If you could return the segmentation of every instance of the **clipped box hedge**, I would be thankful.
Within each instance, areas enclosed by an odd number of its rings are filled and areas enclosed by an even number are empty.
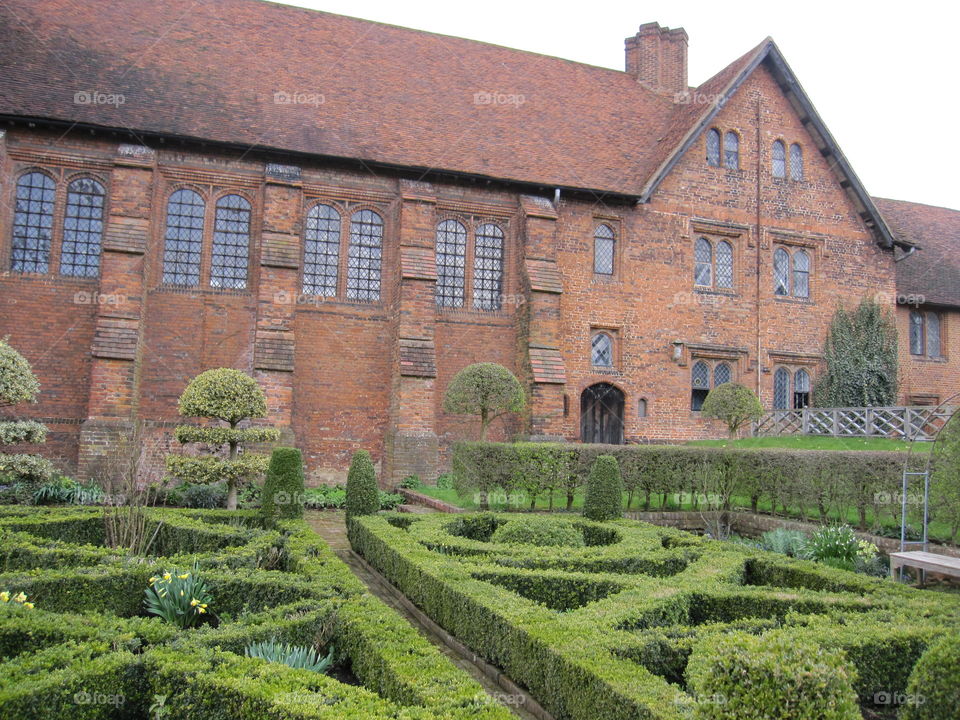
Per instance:
[[[36,607],[32,610],[11,603],[0,606],[0,715],[22,719],[146,717],[155,696],[163,694],[170,716],[202,720],[318,719],[371,720],[505,720],[512,715],[390,608],[372,596],[350,570],[303,521],[291,520],[265,530],[257,513],[149,509],[149,527],[160,529],[155,547],[171,555],[129,558],[102,546],[102,510],[91,508],[46,509],[24,512],[0,508],[0,534],[5,572],[0,573],[0,591],[25,592]],[[150,577],[168,569],[188,569],[196,562],[212,593],[211,611],[219,615],[219,625],[208,624],[183,632],[157,618],[144,616],[143,595]],[[273,639],[298,645],[333,644],[339,664],[349,667],[362,686],[242,655],[248,643]]]
[[[868,708],[877,693],[905,691],[913,666],[933,639],[960,630],[960,597],[928,594],[879,579],[629,520],[596,523],[563,513],[549,518],[591,538],[586,547],[498,543],[494,533],[503,522],[522,521],[526,514],[353,517],[347,525],[352,546],[440,625],[524,687],[555,717],[573,720],[676,719],[715,710],[703,702],[697,687],[711,688],[731,678],[701,681],[687,676],[691,656],[701,656],[722,638],[764,638],[764,646],[814,645],[835,654],[840,670],[825,671],[824,678],[804,688],[830,687],[842,718],[852,696]],[[751,700],[762,710],[756,717],[778,717],[781,698],[764,690]],[[775,687],[762,663],[755,668],[757,688]]]

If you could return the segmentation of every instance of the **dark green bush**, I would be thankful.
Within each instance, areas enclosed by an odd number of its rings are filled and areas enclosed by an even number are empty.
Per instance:
[[[902,720],[956,720],[960,711],[960,634],[955,633],[946,636],[930,646],[915,665],[907,686],[905,707],[901,714]]]
[[[688,684],[694,699],[694,717],[698,720],[769,720],[773,718],[787,718],[827,720],[862,720],[852,683],[856,676],[847,669],[842,653],[825,650],[813,644],[779,636],[764,637],[737,634],[718,638],[695,649],[687,666]]]
[[[301,518],[303,514],[305,489],[302,454],[297,448],[280,447],[273,449],[264,484],[261,501],[261,513],[268,522],[278,519],[288,519]]]
[[[355,516],[373,514],[379,511],[379,491],[374,467],[369,452],[362,450],[354,454],[348,474],[346,493],[345,511],[348,518]]]
[[[567,523],[553,522],[545,518],[531,517],[509,521],[501,526],[492,534],[491,541],[497,543],[525,544],[539,546],[554,546],[583,547],[585,544],[583,532],[571,524]]]
[[[588,479],[583,509],[584,517],[596,521],[601,522],[622,517],[623,513],[622,499],[623,489],[619,466],[615,457],[605,455],[597,458]]]

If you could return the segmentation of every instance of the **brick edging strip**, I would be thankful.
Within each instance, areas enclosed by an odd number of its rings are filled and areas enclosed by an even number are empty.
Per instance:
[[[464,509],[441,500],[413,490],[408,488],[402,488],[398,487],[395,491],[401,494],[408,500],[414,503],[430,507],[441,512],[450,513],[461,513],[466,511]]]

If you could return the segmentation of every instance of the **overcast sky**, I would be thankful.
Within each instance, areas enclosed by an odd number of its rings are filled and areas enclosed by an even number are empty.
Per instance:
[[[639,24],[650,21],[686,28],[689,38],[689,81],[696,86],[769,35],[774,38],[870,194],[960,209],[960,122],[960,87],[956,81],[960,58],[960,5],[944,0],[915,0],[910,3],[809,0],[791,3],[676,0],[653,2],[535,2],[528,0],[487,0],[468,2],[421,0],[287,0],[291,4],[497,44],[623,70],[623,38],[635,33]]]

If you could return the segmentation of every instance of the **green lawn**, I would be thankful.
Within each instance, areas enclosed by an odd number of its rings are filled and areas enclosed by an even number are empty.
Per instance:
[[[853,450],[876,451],[908,451],[911,443],[899,440],[884,438],[845,438],[826,436],[792,435],[793,436],[743,438],[735,440],[724,439],[691,441],[687,444],[693,445],[717,447],[752,448],[777,448],[811,450]],[[913,452],[928,450],[930,446],[926,443],[916,443]]]

